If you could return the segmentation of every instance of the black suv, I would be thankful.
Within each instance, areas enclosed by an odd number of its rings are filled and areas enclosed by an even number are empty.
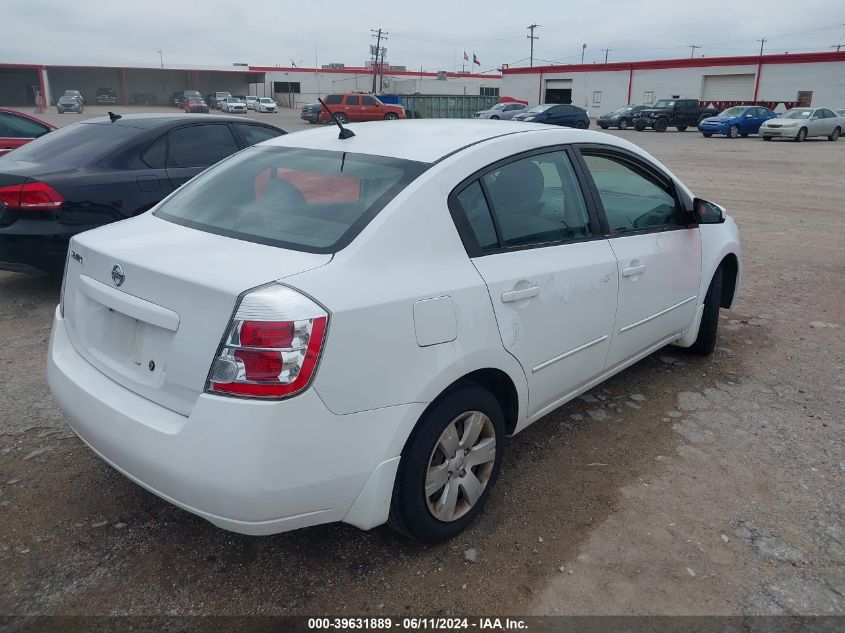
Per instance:
[[[710,108],[701,108],[698,99],[660,99],[651,106],[640,111],[634,122],[634,126],[637,131],[642,131],[650,127],[658,132],[665,132],[671,125],[681,132],[692,126],[697,126],[700,121],[708,117],[718,115],[720,111]]]
[[[96,95],[96,101],[101,104],[117,104],[117,94],[115,90],[110,88],[98,88]]]

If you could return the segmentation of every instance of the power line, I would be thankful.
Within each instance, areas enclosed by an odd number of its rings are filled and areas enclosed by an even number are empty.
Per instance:
[[[527,27],[529,31],[529,35],[527,37],[530,41],[530,66],[534,67],[533,66],[534,50],[534,41],[539,39],[539,36],[534,36],[534,30],[540,26],[537,24],[532,24]]]
[[[695,49],[699,48],[703,48],[703,45],[691,44],[686,46],[691,49],[691,53],[690,58],[693,58],[695,53]]]

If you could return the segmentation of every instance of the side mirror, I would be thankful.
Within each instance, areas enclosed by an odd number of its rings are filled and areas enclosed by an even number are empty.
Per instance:
[[[718,224],[726,222],[724,212],[720,206],[716,204],[700,198],[695,198],[693,203],[695,220],[700,224]]]

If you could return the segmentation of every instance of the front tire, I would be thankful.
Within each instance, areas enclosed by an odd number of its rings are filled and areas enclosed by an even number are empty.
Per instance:
[[[802,127],[799,131],[795,139],[796,142],[802,142],[806,140],[807,136],[808,133],[807,128]]]
[[[704,300],[704,309],[696,340],[690,348],[693,353],[703,356],[711,354],[715,348],[717,337],[718,324],[722,289],[723,270],[720,265],[714,274]]]
[[[647,125],[645,121],[641,119],[639,119],[635,121],[634,127],[636,131],[644,131],[647,127]]]
[[[582,121],[578,121],[577,123],[576,121],[575,128],[578,129],[586,129],[587,125]]]
[[[406,444],[401,457],[393,492],[389,522],[392,528],[418,541],[432,543],[448,540],[463,531],[483,509],[498,476],[503,454],[505,431],[504,416],[498,401],[487,389],[475,384],[469,384],[444,396],[426,411]]]
[[[688,128],[688,126],[676,126],[677,131],[681,132],[685,132]]]
[[[840,138],[841,131],[839,127],[836,127],[828,138],[829,141],[836,141]]]
[[[713,137],[712,136],[712,133],[702,133],[704,137],[709,138]]]
[[[729,130],[727,136],[729,138],[734,139],[738,137],[739,135],[739,129],[737,125],[732,125]]]
[[[623,118],[622,120],[621,118],[618,124],[618,129],[621,130],[627,130],[629,126],[629,122],[628,120]]]
[[[770,136],[762,136],[763,140],[766,141],[771,141],[772,139],[772,137]]]
[[[389,113],[385,115],[384,119],[387,120],[394,120],[398,119],[398,115],[394,113]]]

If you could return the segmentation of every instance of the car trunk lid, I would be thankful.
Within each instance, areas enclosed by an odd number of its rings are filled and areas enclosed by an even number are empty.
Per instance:
[[[135,393],[184,415],[189,414],[198,396],[203,392],[210,367],[239,297],[245,290],[324,265],[331,261],[332,255],[305,253],[233,239],[170,223],[148,214],[75,236],[71,243],[63,298],[64,314],[70,339],[77,351],[104,374]]]

